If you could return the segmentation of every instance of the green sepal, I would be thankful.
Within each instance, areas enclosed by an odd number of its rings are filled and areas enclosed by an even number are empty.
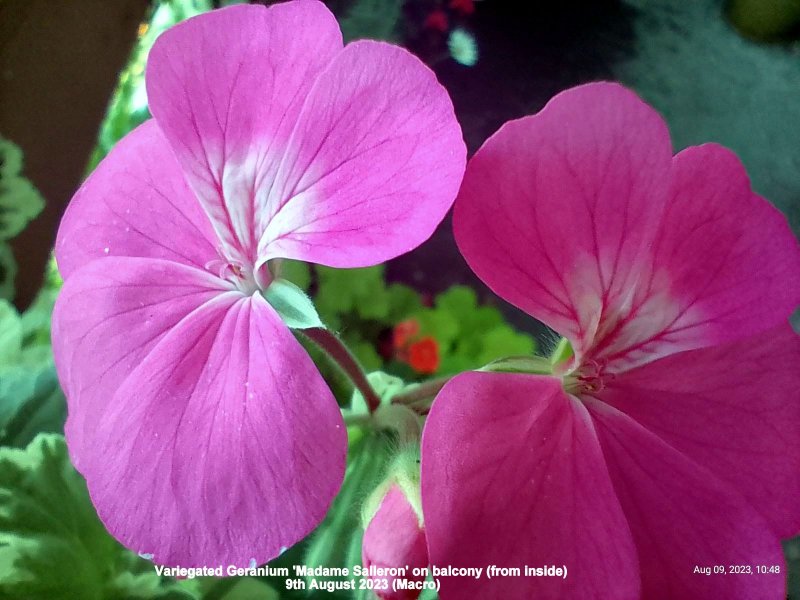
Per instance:
[[[481,368],[479,371],[513,373],[522,373],[546,375],[551,375],[553,371],[551,361],[543,357],[535,356],[513,356],[496,360]]]
[[[289,328],[296,329],[325,328],[312,301],[301,288],[285,279],[277,279],[272,281],[263,294],[268,303],[275,309]]]
[[[574,351],[569,340],[566,338],[562,337],[552,354],[550,358],[551,365],[557,365],[567,361],[574,356]]]

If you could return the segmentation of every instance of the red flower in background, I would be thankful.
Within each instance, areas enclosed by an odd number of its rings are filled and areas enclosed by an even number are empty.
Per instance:
[[[413,319],[408,319],[397,324],[394,328],[392,334],[392,343],[395,351],[401,351],[407,347],[413,338],[419,334],[420,326],[417,320]]]
[[[408,364],[417,372],[423,374],[432,374],[438,370],[440,362],[438,342],[431,336],[419,337],[420,325],[416,319],[408,319],[397,324],[392,331],[392,343],[395,358],[401,362]]]
[[[448,18],[445,12],[441,9],[434,9],[427,17],[424,22],[423,27],[426,29],[437,31],[441,33],[445,33],[448,30],[449,24]]]
[[[408,362],[414,370],[420,373],[429,374],[435,373],[438,369],[440,361],[437,341],[432,336],[427,336],[412,344],[408,350]]]

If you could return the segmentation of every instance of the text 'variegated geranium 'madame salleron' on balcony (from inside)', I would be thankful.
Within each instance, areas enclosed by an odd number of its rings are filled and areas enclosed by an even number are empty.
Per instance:
[[[146,82],[152,118],[123,139],[87,180],[71,202],[58,233],[56,256],[65,283],[53,316],[53,343],[59,376],[68,398],[67,440],[72,460],[86,479],[93,502],[108,529],[129,548],[152,555],[156,563],[187,566],[264,563],[302,538],[322,519],[343,478],[347,437],[337,403],[307,354],[263,296],[272,281],[271,259],[292,258],[341,268],[374,265],[412,249],[429,237],[452,203],[464,172],[465,149],[448,95],[428,68],[404,49],[366,40],[344,46],[337,23],[322,2],[299,0],[270,7],[241,5],[200,15],[174,27],[158,39],[148,58]]]
[[[505,124],[471,159],[454,212],[455,239],[470,266],[497,294],[567,337],[575,355],[555,365],[553,374],[471,372],[454,377],[435,399],[423,433],[421,494],[432,564],[464,566],[567,565],[568,578],[442,579],[442,600],[469,598],[539,599],[784,599],[786,572],[779,539],[800,532],[800,340],[787,321],[800,300],[800,249],[783,215],[752,191],[743,166],[730,151],[712,144],[688,148],[673,156],[667,128],[660,116],[631,92],[615,84],[597,83],[562,92],[536,115]],[[701,569],[717,566],[729,572],[706,575]]]

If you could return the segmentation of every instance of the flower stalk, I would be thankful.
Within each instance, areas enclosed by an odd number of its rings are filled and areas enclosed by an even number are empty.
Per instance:
[[[356,389],[362,394],[371,414],[377,409],[380,403],[380,399],[367,378],[366,374],[357,359],[342,341],[334,333],[324,328],[317,327],[299,330],[299,331],[318,346],[341,370],[351,381]]]

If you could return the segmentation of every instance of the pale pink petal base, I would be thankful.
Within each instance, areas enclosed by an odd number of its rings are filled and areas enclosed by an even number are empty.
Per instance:
[[[786,569],[780,542],[767,523],[743,497],[711,473],[679,453],[625,415],[600,401],[589,401],[589,408],[595,421],[613,483],[637,546],[642,577],[642,598],[657,600],[673,600],[677,598],[724,598],[728,600],[782,600],[786,593]],[[757,565],[778,566],[779,573],[751,574],[729,572],[709,575],[695,571],[695,567],[713,567],[720,564],[728,571],[737,566],[747,566],[754,572]]]
[[[639,596],[639,570],[632,538],[610,480],[587,410],[576,400],[565,395],[558,379],[538,376],[471,372],[459,375],[446,385],[435,401],[422,438],[422,497],[431,562],[437,566],[485,567],[492,564],[504,567],[567,565],[568,577],[442,578],[442,600],[477,598],[529,599],[538,598],[638,600]]]
[[[454,229],[457,244],[472,269],[494,292],[570,339],[580,356],[588,350],[608,317],[619,314],[630,302],[630,288],[638,278],[644,249],[653,237],[663,211],[669,185],[671,146],[668,132],[661,117],[633,93],[617,84],[597,83],[572,88],[555,96],[540,113],[507,123],[485,143],[470,161],[455,208]]]
[[[447,213],[458,191],[466,163],[466,150],[450,99],[433,72],[416,57],[397,46],[371,41],[359,41],[347,45],[316,80],[290,140],[290,151],[283,159],[264,212],[265,228],[259,244],[259,257],[262,262],[275,257],[293,258],[343,268],[373,265],[414,249],[429,237]]]
[[[625,321],[614,331],[596,342],[591,359],[614,364],[617,371],[648,362],[677,351],[705,347],[755,334],[784,322],[800,302],[800,247],[784,216],[765,200],[753,193],[743,165],[731,151],[713,143],[685,149],[673,158],[671,192],[658,233],[654,239],[650,267],[643,271]]]
[[[333,15],[320,1],[300,0],[267,8],[259,5],[238,5],[200,15],[177,25],[158,38],[148,58],[146,80],[150,109],[169,141],[186,173],[190,184],[208,214],[230,258],[253,260],[257,239],[257,211],[263,209],[263,199],[257,202],[258,190],[273,184],[278,164],[288,147],[288,139],[317,74],[342,48],[341,34]]]
[[[101,414],[83,469],[93,502],[108,530],[128,547],[151,555],[157,564],[190,566],[264,563],[305,536],[323,517],[342,480],[346,453],[346,433],[338,406],[309,357],[272,309],[258,294],[248,298],[228,293],[202,306],[169,332],[128,377]]]

